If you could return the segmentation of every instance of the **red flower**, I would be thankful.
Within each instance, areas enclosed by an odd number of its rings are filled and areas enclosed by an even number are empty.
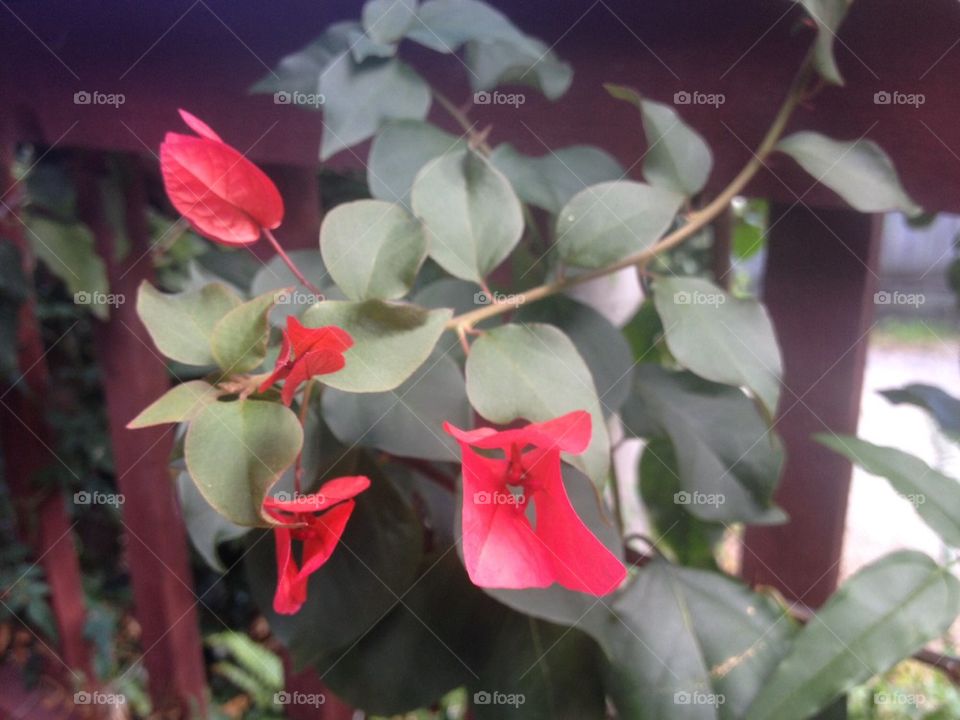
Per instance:
[[[288,316],[280,351],[273,371],[260,386],[260,392],[263,392],[278,380],[285,380],[282,395],[283,403],[289,406],[297,389],[301,383],[316,375],[333,373],[343,368],[345,364],[343,353],[353,345],[353,340],[347,332],[337,326],[326,326],[318,328],[306,328],[293,316]]]
[[[168,196],[175,207],[199,233],[215,241],[230,245],[241,245],[256,242],[264,229],[269,230],[280,226],[284,211],[282,199],[274,183],[257,167],[232,147],[224,143],[210,127],[187,111],[179,110],[182,119],[199,137],[168,132],[160,148],[160,164]]]
[[[445,430],[456,438],[462,449],[463,492],[462,525],[464,558],[469,577],[478,586],[504,588],[548,587],[555,582],[570,589],[600,596],[615,590],[626,577],[626,568],[590,531],[576,513],[565,491],[561,473],[561,452],[582,453],[590,443],[592,418],[585,411],[576,411],[549,421],[503,431],[485,428],[465,432],[445,422]],[[503,459],[478,454],[474,449],[503,450]],[[535,525],[528,517],[527,504],[531,500],[535,507]]]
[[[306,600],[308,577],[327,562],[338,544],[355,506],[354,497],[369,487],[370,480],[363,476],[339,477],[326,483],[316,493],[299,496],[288,502],[269,497],[264,500],[263,508],[267,515],[284,524],[274,528],[278,577],[277,587],[274,599],[274,610],[280,614],[295,614]],[[293,539],[302,542],[302,562],[299,567],[294,555],[292,544]]]

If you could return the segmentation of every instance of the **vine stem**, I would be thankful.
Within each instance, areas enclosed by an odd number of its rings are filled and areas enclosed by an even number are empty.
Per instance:
[[[796,77],[784,102],[752,158],[734,178],[710,203],[688,215],[686,224],[664,237],[654,246],[628,256],[611,265],[572,276],[567,276],[533,288],[523,293],[524,302],[534,302],[630,267],[642,268],[655,257],[677,246],[695,234],[719,216],[764,165],[766,159],[774,149],[793,112],[802,100],[812,69],[812,52],[807,57]],[[495,303],[452,318],[446,324],[446,329],[471,328],[478,322],[510,311],[514,305]],[[440,95],[436,95],[440,103],[469,131],[473,130],[465,115],[448,100],[442,101]]]
[[[324,293],[307,279],[283,249],[273,234],[271,230],[267,228],[263,228],[263,232],[277,253],[288,267],[300,283],[314,294],[322,298]]]
[[[305,386],[301,403],[299,417],[301,426],[306,433],[306,425],[312,391],[316,381],[310,378]],[[294,481],[295,487],[295,492],[297,496],[301,495],[302,491],[303,459],[303,447],[296,458]]]

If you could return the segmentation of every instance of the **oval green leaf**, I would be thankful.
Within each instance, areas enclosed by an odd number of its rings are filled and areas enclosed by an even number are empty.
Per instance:
[[[406,294],[415,281],[417,273],[426,256],[426,237],[420,224],[398,205],[378,200],[360,200],[339,205],[325,215],[320,232],[320,244],[324,262],[337,284],[350,300],[384,299],[396,299]]]
[[[558,216],[556,227],[557,248],[561,259],[567,264],[578,267],[593,268],[603,267],[652,246],[670,226],[684,199],[681,194],[647,184],[624,180],[597,184],[578,193],[563,207]]]
[[[263,498],[282,472],[294,462],[302,446],[302,430],[295,412],[277,403],[254,400],[240,400],[232,402],[209,403],[191,422],[186,435],[184,451],[188,472],[202,495],[212,507],[237,525],[262,526],[269,524],[260,513]]]
[[[303,317],[304,324],[309,327],[336,325],[347,331],[355,342],[345,355],[346,366],[338,372],[322,376],[324,384],[349,392],[385,392],[394,389],[406,380],[427,360],[453,312],[447,309],[429,311],[416,305],[371,300],[362,302],[327,301],[316,305],[306,311]]]
[[[269,291],[232,309],[217,322],[211,335],[210,344],[214,357],[225,374],[243,373],[248,372],[260,366],[266,356],[270,332],[268,317],[270,311],[279,300],[287,298],[293,287],[277,291]]]
[[[486,332],[473,343],[466,365],[466,389],[472,405],[484,418],[496,423],[506,424],[520,418],[535,422],[547,421],[575,410],[585,410],[591,414],[593,436],[587,450],[579,456],[565,456],[566,460],[588,474],[595,483],[601,486],[606,483],[610,460],[610,441],[601,407],[590,371],[571,340],[558,328],[545,324],[508,324]]]
[[[462,279],[479,282],[505,259],[520,240],[524,226],[522,207],[508,180],[484,158],[469,149],[437,157],[421,169],[415,180],[412,191],[412,205],[415,213],[423,222],[428,234],[431,257],[449,273]]]
[[[127,429],[138,429],[163,424],[184,422],[189,420],[208,404],[216,401],[219,390],[202,379],[183,383],[172,388],[146,408],[127,424]]]

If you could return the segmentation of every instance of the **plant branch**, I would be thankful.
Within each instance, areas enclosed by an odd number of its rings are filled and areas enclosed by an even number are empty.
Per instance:
[[[523,293],[524,302],[534,302],[630,267],[642,268],[654,258],[675,247],[701,230],[725,210],[733,198],[737,196],[764,165],[767,158],[774,149],[793,112],[803,99],[812,70],[811,53],[806,59],[796,77],[784,102],[752,158],[724,189],[706,206],[688,215],[686,224],[664,237],[655,245],[626,257],[611,265],[572,276],[568,276],[536,287]],[[508,312],[513,308],[513,304],[495,303],[452,318],[446,325],[446,329],[455,329],[462,326],[468,328],[483,320]]]
[[[274,248],[277,253],[288,267],[299,282],[305,287],[320,298],[324,297],[322,291],[305,278],[305,277],[289,256],[285,252],[273,234],[271,230],[263,227],[263,232]]]

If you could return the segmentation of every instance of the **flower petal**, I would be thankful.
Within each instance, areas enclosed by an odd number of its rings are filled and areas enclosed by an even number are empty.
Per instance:
[[[274,610],[279,614],[296,614],[306,599],[306,580],[299,577],[299,573],[292,553],[292,535],[289,529],[282,527],[275,527],[274,532],[278,578],[273,604]]]
[[[263,508],[272,517],[282,522],[310,522],[309,518],[296,518],[295,520],[284,517],[283,513],[295,516],[315,513],[324,510],[344,501],[352,498],[364,491],[370,486],[370,480],[364,476],[348,476],[330,480],[313,493],[306,493],[288,501],[278,499],[274,496],[265,498],[263,502]]]
[[[293,366],[287,375],[281,395],[284,403],[289,406],[299,385],[314,376],[332,373],[342,369],[346,363],[341,351],[326,349],[311,350],[295,361]]]
[[[180,109],[178,111],[181,117],[188,126],[195,132],[202,137],[219,142],[223,142],[219,135],[207,124],[186,110]]]
[[[506,461],[485,458],[472,451],[468,445],[462,445],[463,467],[462,542],[465,566],[472,582],[481,587],[514,588],[546,587],[554,582],[552,563],[541,540],[536,537],[522,506],[505,501],[508,491],[503,480],[506,470]]]
[[[258,240],[262,228],[274,228],[280,225],[283,215],[283,203],[276,186],[262,171],[233,148],[221,142],[203,137],[199,138],[168,132],[160,149],[161,168],[168,195],[175,208],[203,235],[226,244],[247,244]]]
[[[329,560],[339,542],[356,504],[354,500],[348,500],[309,520],[308,534],[303,544],[303,564],[298,576],[305,580],[311,574],[317,570]]]
[[[583,452],[590,443],[592,432],[591,415],[585,411],[578,410],[541,423],[532,423],[519,428],[497,431],[491,428],[480,428],[469,431],[461,430],[446,422],[443,428],[460,442],[484,449],[508,449],[513,443],[522,447],[529,445],[545,449],[555,447],[564,452],[576,454]]]
[[[289,372],[288,365],[292,357],[292,349],[288,338],[285,333],[282,338],[280,350],[273,370],[270,374],[260,385],[258,389],[262,394],[276,382],[286,377]]]
[[[623,564],[607,547],[602,544],[578,516],[569,499],[563,483],[559,452],[553,449],[544,453],[544,457],[528,470],[533,477],[532,484],[538,488],[532,493],[536,511],[536,535],[548,552],[553,569],[552,575],[558,583],[570,589],[598,596],[606,595],[616,589],[626,577],[626,570]]]
[[[302,325],[295,316],[291,315],[287,317],[287,326],[285,334],[289,339],[298,357],[311,350],[318,349],[328,349],[344,352],[354,345],[353,338],[344,330],[336,326],[324,326],[317,328],[308,328]]]

